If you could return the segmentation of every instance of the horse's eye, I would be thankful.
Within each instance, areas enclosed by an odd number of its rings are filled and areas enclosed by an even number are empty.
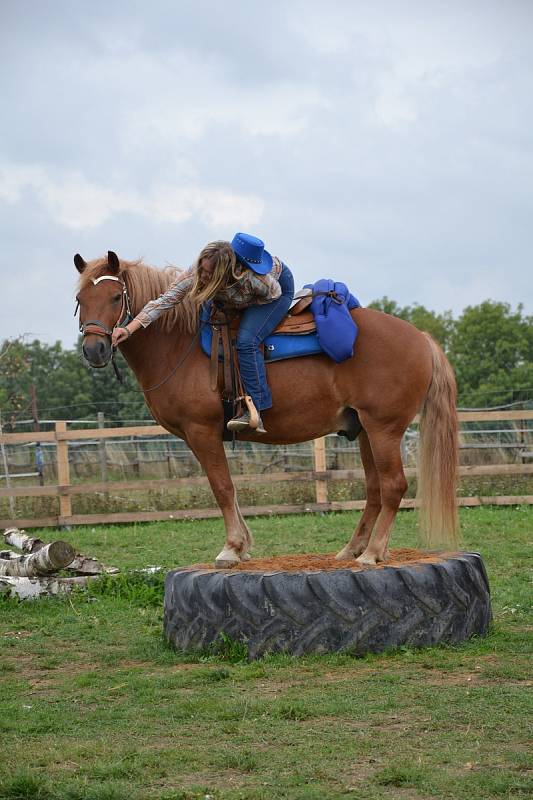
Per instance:
[[[113,296],[112,301],[115,305],[117,303],[121,300],[122,295],[120,294],[116,294],[118,295]]]

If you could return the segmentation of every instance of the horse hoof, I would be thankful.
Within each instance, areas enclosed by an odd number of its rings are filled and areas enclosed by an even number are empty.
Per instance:
[[[353,550],[349,549],[348,547],[344,547],[343,549],[336,554],[335,559],[340,561],[343,560],[352,560],[355,558],[355,554]]]
[[[245,562],[250,560],[251,559],[251,555],[248,553],[243,553],[240,558],[242,562]]]
[[[215,560],[215,567],[217,568],[226,569],[234,567],[239,564],[241,559],[238,553],[236,553],[233,549],[229,548],[224,548],[218,555]]]
[[[215,568],[220,569],[228,569],[232,568],[236,566],[240,563],[240,559],[221,559],[217,558],[215,561]]]
[[[360,555],[356,560],[360,565],[375,565],[382,559],[378,559],[376,555],[367,553],[365,552]]]

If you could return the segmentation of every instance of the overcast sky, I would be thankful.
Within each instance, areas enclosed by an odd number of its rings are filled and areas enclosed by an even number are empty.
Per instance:
[[[125,259],[144,257],[148,264],[188,266],[207,241],[232,238],[237,229],[256,234],[293,269],[298,285],[326,276],[345,281],[363,304],[387,294],[402,305],[417,302],[437,311],[450,310],[457,317],[465,307],[489,298],[523,305],[533,314],[532,250],[533,246],[533,0],[385,0],[368,2],[153,0],[0,0],[0,264],[1,290],[0,339],[23,334],[72,347],[78,333],[72,316],[75,278],[74,252],[91,259],[112,249]]]

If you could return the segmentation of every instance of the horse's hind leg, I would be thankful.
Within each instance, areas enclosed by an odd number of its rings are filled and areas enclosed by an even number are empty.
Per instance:
[[[222,550],[216,558],[215,563],[217,567],[228,568],[234,566],[240,562],[249,558],[248,552],[252,543],[251,534],[238,506],[235,488],[231,476],[222,441],[214,438],[212,428],[196,428],[187,430],[187,441],[189,445],[205,471],[215,498],[221,510],[224,520],[226,532],[226,541]]]
[[[351,559],[362,554],[366,549],[377,518],[381,510],[381,501],[379,477],[366,431],[361,430],[359,437],[359,443],[361,458],[365,473],[366,495],[366,504],[362,515],[355,531],[351,539],[336,556],[337,560]]]
[[[407,482],[404,474],[401,456],[401,440],[405,427],[384,428],[373,426],[371,420],[362,422],[367,431],[379,479],[381,498],[381,509],[374,529],[370,537],[367,547],[357,560],[362,564],[375,564],[386,560],[389,538],[400,503],[407,489]]]

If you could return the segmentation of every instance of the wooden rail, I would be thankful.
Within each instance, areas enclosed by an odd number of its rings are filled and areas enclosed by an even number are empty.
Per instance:
[[[216,508],[149,512],[130,512],[76,515],[72,513],[72,496],[77,495],[122,491],[171,490],[186,486],[209,486],[205,476],[170,479],[97,482],[71,485],[68,454],[69,442],[84,440],[103,440],[111,438],[169,436],[168,431],[159,425],[67,430],[66,421],[56,421],[54,431],[0,435],[0,444],[9,445],[36,442],[51,442],[57,445],[57,485],[0,488],[0,498],[54,496],[59,498],[59,515],[37,519],[15,519],[19,527],[39,527],[81,524],[203,518],[218,516],[220,512]],[[257,474],[233,475],[236,486],[257,483],[314,482],[316,503],[307,504],[292,504],[244,508],[242,513],[249,515],[300,513],[315,511],[355,510],[363,508],[365,501],[344,501],[332,502],[328,500],[328,481],[364,480],[363,468],[326,470],[325,438],[314,440],[314,470]],[[459,476],[533,475],[533,463],[511,464],[460,466]],[[459,422],[517,421],[533,419],[533,411],[458,412]],[[486,505],[533,504],[533,496],[528,495],[490,497],[459,497],[459,505]],[[412,498],[402,501],[402,508],[413,508],[417,503]],[[416,468],[405,468],[406,477],[416,476]],[[13,523],[12,519],[0,520],[0,527],[7,527]]]

